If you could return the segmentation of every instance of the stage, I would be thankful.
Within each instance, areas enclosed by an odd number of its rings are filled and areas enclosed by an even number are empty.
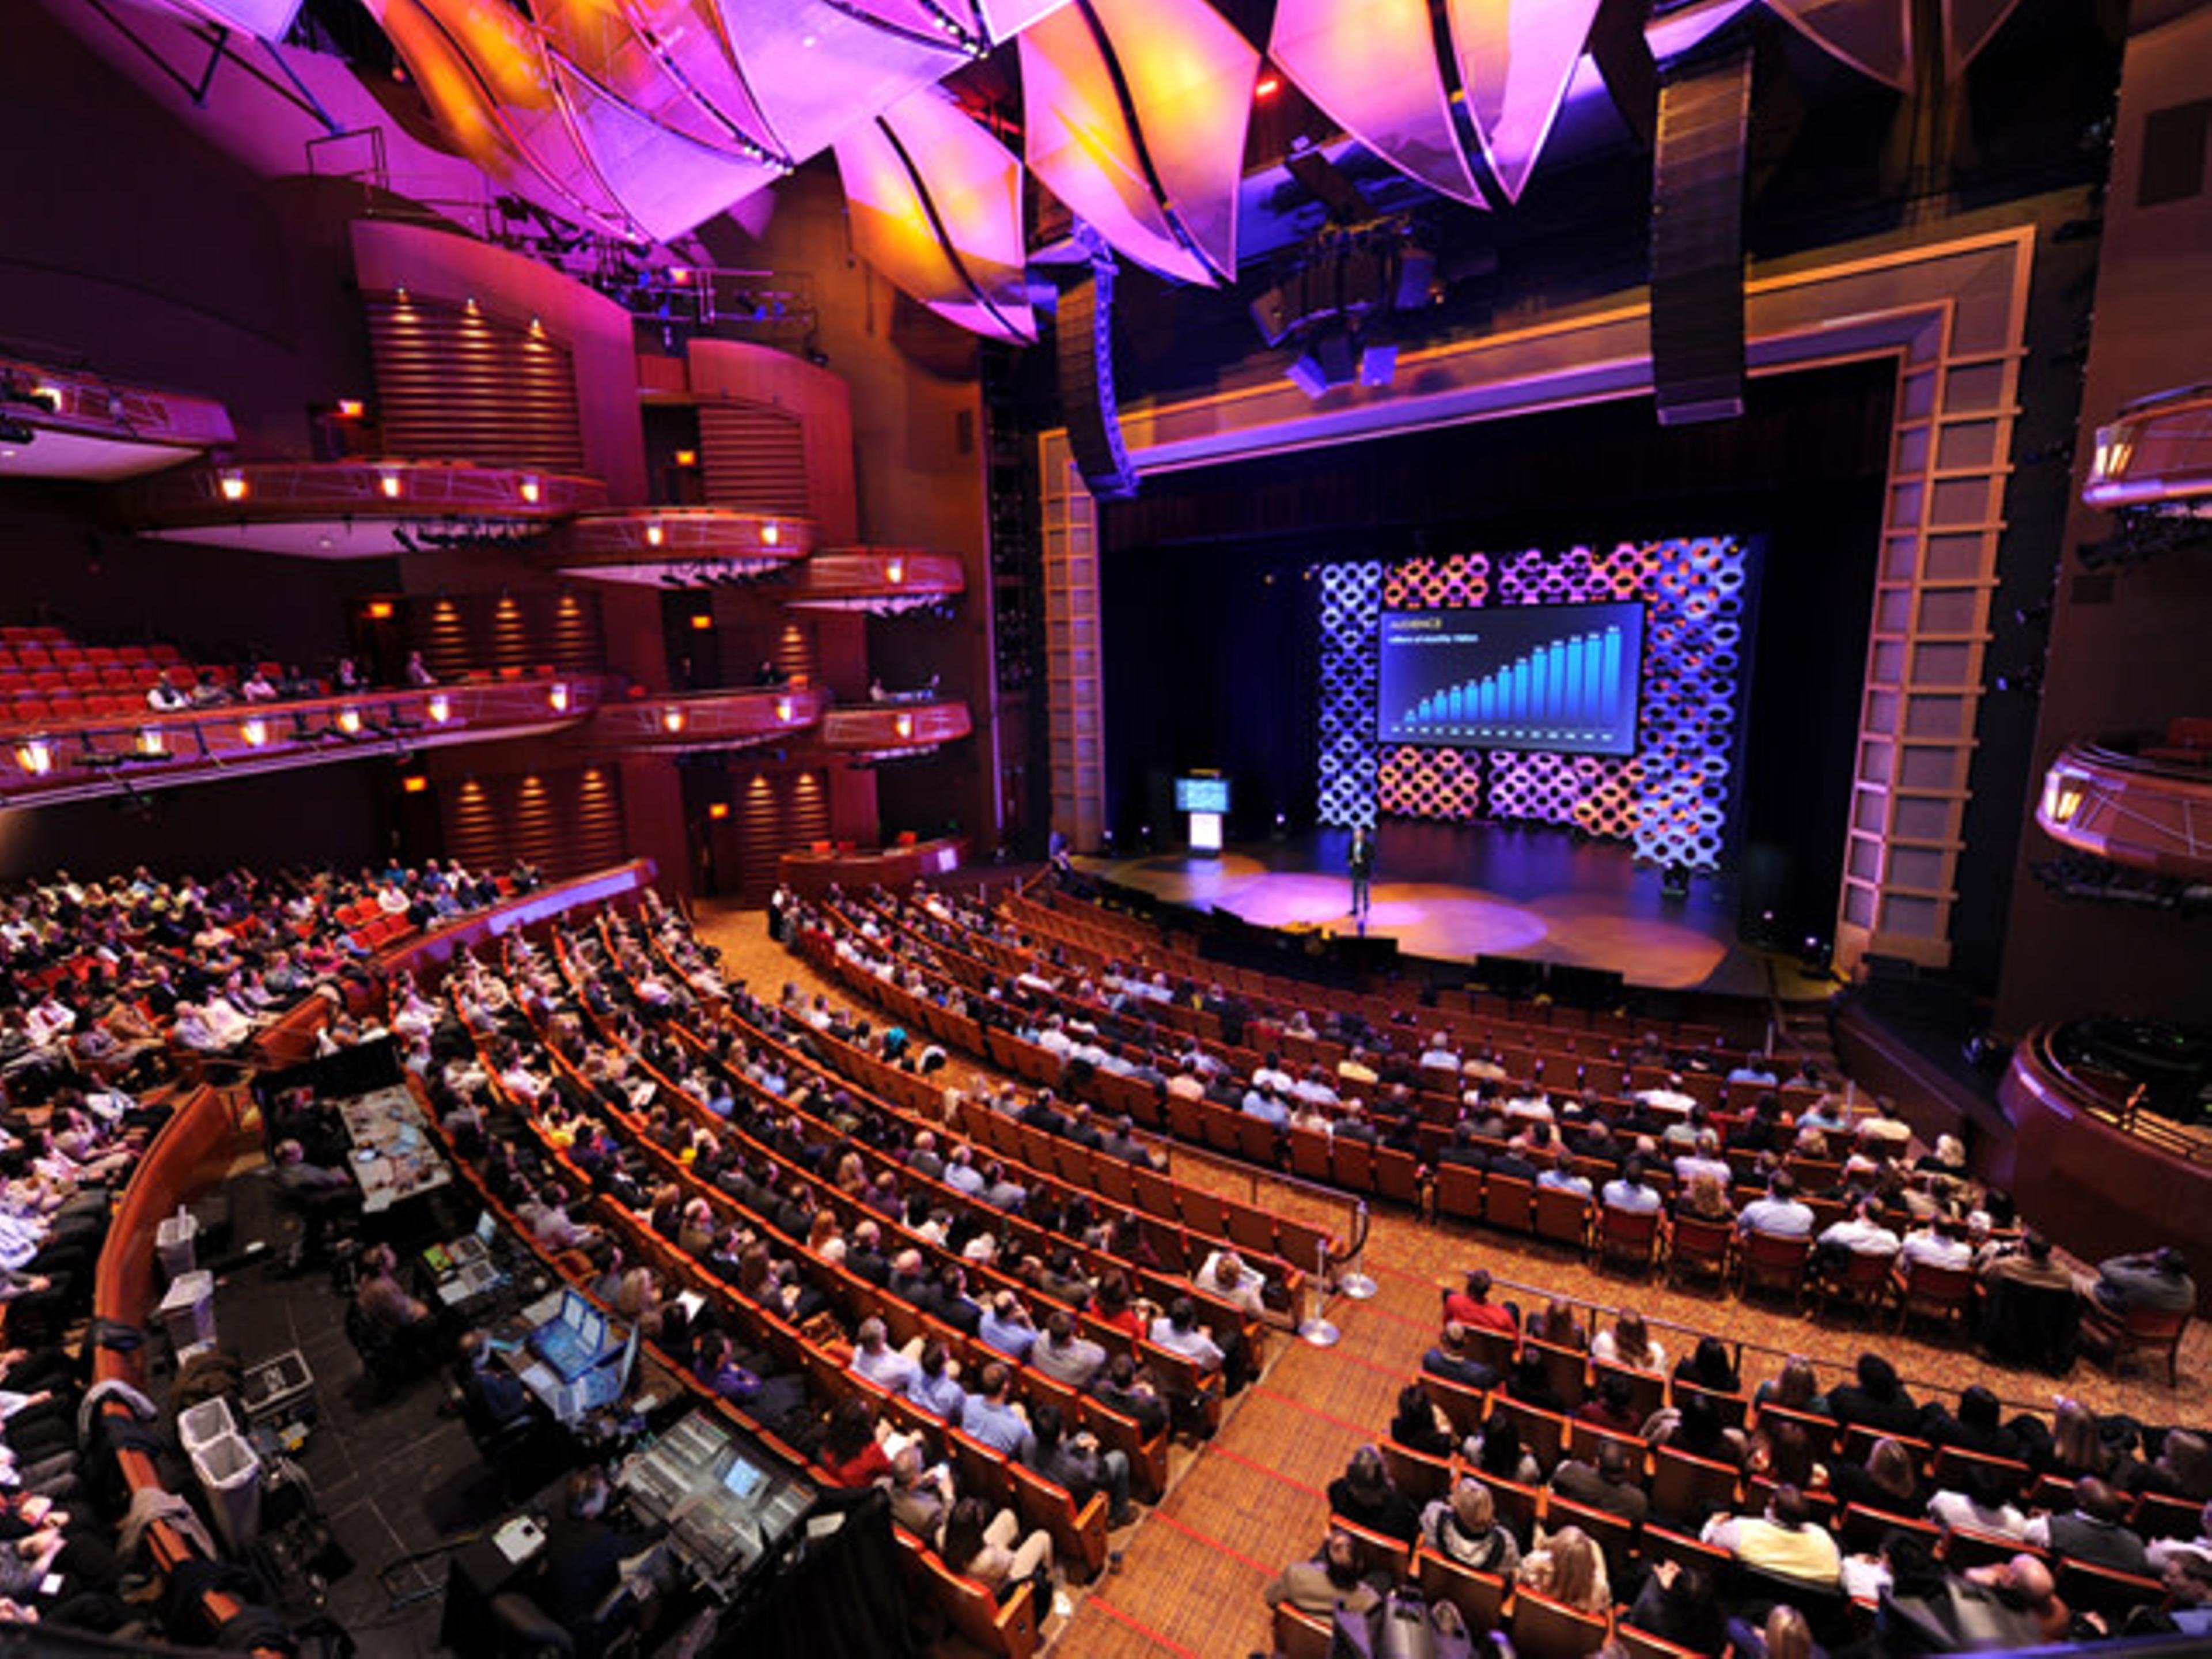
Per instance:
[[[1739,941],[1737,896],[1727,876],[1697,875],[1686,899],[1665,898],[1659,870],[1638,867],[1626,846],[1583,839],[1554,827],[1386,821],[1378,833],[1379,854],[1366,933],[1394,939],[1406,955],[1465,962],[1480,954],[1521,957],[1620,971],[1631,985],[1752,997],[1817,1000],[1835,988],[1832,981],[1804,976],[1794,956],[1759,951]],[[1346,863],[1350,832],[1327,829],[1301,836],[1230,847],[1217,859],[1176,851],[1131,859],[1079,859],[1079,869],[1176,902],[1226,911],[1249,922],[1275,927],[1317,927],[1336,934],[1355,931]]]

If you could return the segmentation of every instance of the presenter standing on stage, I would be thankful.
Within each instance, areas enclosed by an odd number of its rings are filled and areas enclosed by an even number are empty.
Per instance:
[[[1347,863],[1352,882],[1352,915],[1363,920],[1370,909],[1370,884],[1376,864],[1376,842],[1365,827],[1355,827]]]

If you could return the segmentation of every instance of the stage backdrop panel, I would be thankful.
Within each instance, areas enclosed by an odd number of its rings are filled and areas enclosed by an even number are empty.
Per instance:
[[[1731,537],[1677,538],[1497,556],[1478,553],[1399,562],[1326,564],[1318,568],[1321,646],[1318,804],[1323,823],[1371,825],[1379,812],[1450,820],[1514,819],[1576,825],[1587,833],[1631,843],[1641,858],[1711,870],[1719,864],[1729,811],[1741,710],[1747,547]],[[1646,607],[1637,752],[1624,757],[1378,743],[1379,621],[1382,611],[1589,603],[1636,600]]]

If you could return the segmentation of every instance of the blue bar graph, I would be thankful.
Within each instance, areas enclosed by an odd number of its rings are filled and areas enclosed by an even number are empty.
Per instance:
[[[1614,743],[1634,726],[1636,687],[1621,675],[1624,641],[1620,626],[1607,626],[1559,638],[1481,676],[1437,690],[1401,709],[1388,725],[1414,740],[1498,742],[1526,746],[1553,743],[1576,749]]]

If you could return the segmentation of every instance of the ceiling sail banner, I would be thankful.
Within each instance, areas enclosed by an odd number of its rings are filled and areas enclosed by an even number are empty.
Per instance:
[[[719,0],[725,36],[782,155],[802,161],[919,88],[934,83],[975,55],[961,37],[934,25],[921,30],[913,26],[915,8],[890,3],[880,7],[827,0]]]
[[[2014,11],[2019,0],[1943,0],[1942,15],[1947,78],[1956,79]]]
[[[1469,115],[1493,177],[1508,201],[1517,201],[1553,129],[1601,0],[1449,0],[1448,12]]]
[[[905,99],[871,123],[848,131],[834,144],[857,252],[890,281],[951,322],[980,334],[1024,344],[1035,341],[1036,327],[1026,298],[1019,161],[939,89],[929,87]]]
[[[1019,39],[1030,168],[1042,182],[1119,251],[1167,276],[1208,283],[1233,279],[1236,268],[1236,205],[1260,54],[1203,0],[1079,0],[1027,29]]]
[[[282,41],[289,32],[302,0],[168,0],[173,10],[274,45]]]
[[[787,160],[721,34],[720,14],[713,0],[540,0],[535,9],[573,68],[640,114],[700,143]]]
[[[1425,0],[1279,0],[1268,55],[1312,101],[1368,149],[1425,185],[1469,206],[1487,207],[1457,142]]]
[[[1828,53],[1865,75],[1903,91],[1910,91],[1914,81],[1911,0],[1766,0],[1774,11]]]

